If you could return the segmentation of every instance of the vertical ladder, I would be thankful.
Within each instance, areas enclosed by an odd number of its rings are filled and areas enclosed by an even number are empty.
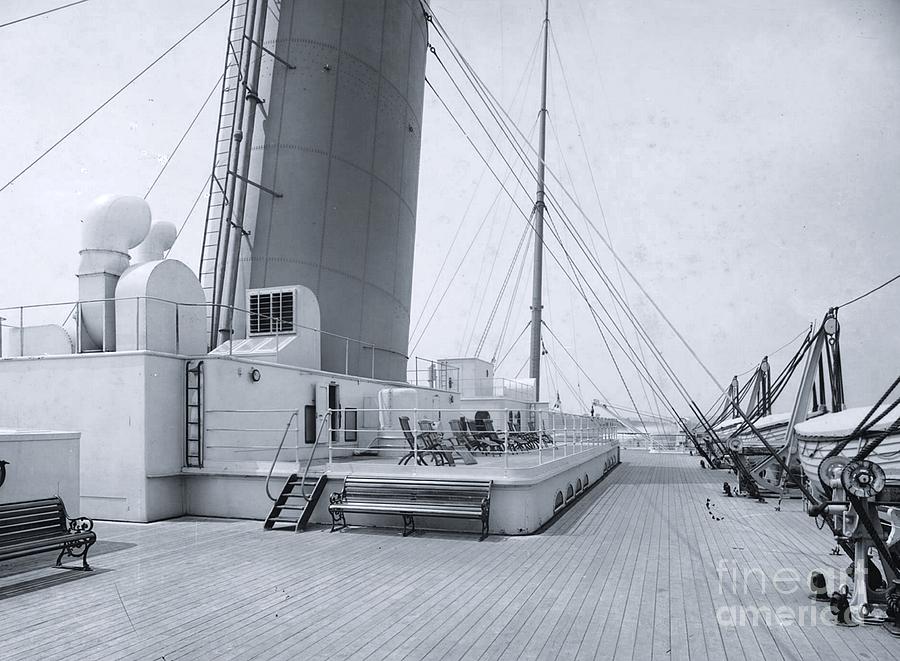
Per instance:
[[[234,125],[239,114],[239,106],[245,102],[244,86],[246,82],[242,78],[242,64],[246,48],[249,54],[249,45],[245,37],[248,7],[248,0],[233,0],[228,43],[226,53],[214,157],[211,176],[199,274],[199,278],[209,305],[207,309],[207,327],[211,337],[210,346],[212,350],[217,329],[218,312],[215,308],[217,271],[221,268],[227,256],[219,249],[227,228],[223,228],[229,201],[226,196],[229,179],[235,175],[229,169],[234,150],[240,145],[234,138],[236,132],[242,128]]]
[[[202,468],[203,462],[202,452],[203,430],[203,403],[202,399],[203,379],[203,360],[199,361],[190,361],[186,362],[185,419],[185,466],[190,467]]]

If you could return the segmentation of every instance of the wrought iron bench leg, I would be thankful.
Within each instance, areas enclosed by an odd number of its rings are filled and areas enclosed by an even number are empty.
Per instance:
[[[342,509],[338,510],[329,509],[329,512],[332,518],[332,527],[330,532],[334,532],[337,530],[346,528],[347,526],[346,520]],[[338,522],[342,524],[340,527],[337,526]]]
[[[87,561],[87,556],[89,549],[94,542],[88,541],[74,544],[67,543],[62,548],[57,558],[54,568],[61,569],[67,569],[75,571],[83,571],[87,572],[92,570]],[[67,567],[62,565],[62,557],[67,554],[74,558],[82,557],[82,567]],[[72,552],[72,548],[77,549],[83,546],[84,548],[80,553],[76,552]]]

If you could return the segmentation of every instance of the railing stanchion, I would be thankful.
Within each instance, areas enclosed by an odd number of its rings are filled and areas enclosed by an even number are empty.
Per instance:
[[[371,348],[372,355],[371,358],[371,378],[375,379],[375,353],[376,349],[375,345],[372,345]]]
[[[328,426],[328,462],[329,466],[333,464],[333,443],[334,435],[332,427],[332,423],[334,419],[334,415],[330,407],[327,414]]]
[[[21,357],[25,355],[24,350],[24,309],[21,305],[19,308],[19,339],[20,351],[19,356]]]
[[[299,474],[300,468],[300,433],[301,429],[300,420],[300,409],[298,408],[295,413],[296,417],[295,451],[295,455],[296,469]]]
[[[504,442],[504,465],[505,469],[509,469],[509,438],[508,409],[504,409],[504,421],[505,425]]]
[[[4,317],[0,317],[0,358],[4,357],[3,356],[3,352],[2,348],[3,344],[3,339],[2,335],[3,331],[3,323],[1,322],[6,321]]]
[[[175,302],[175,351],[176,355],[180,355],[180,323],[179,304]]]
[[[412,430],[413,440],[413,452],[414,474],[418,469],[418,463],[419,459],[418,454],[418,441],[419,437],[417,432],[418,426],[418,409],[414,409],[413,412],[414,416],[412,424],[410,426],[414,429]]]

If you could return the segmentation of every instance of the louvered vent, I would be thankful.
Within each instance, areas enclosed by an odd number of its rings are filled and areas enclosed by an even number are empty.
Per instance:
[[[291,289],[285,290],[258,290],[248,292],[250,317],[249,336],[255,336],[293,333],[295,322],[295,291]]]

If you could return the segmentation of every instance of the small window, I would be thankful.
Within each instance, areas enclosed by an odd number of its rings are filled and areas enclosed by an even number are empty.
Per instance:
[[[559,510],[563,506],[564,502],[563,495],[561,491],[557,491],[555,499],[554,507],[554,511]]]
[[[566,503],[574,498],[574,492],[572,484],[571,483],[567,485],[566,496]]]
[[[583,488],[583,484],[581,478],[578,478],[576,482],[576,493],[580,493],[581,492]]]
[[[356,408],[346,408],[344,414],[345,442],[356,442],[358,438],[358,434],[357,421],[358,417]]]
[[[315,442],[316,434],[316,409],[315,405],[306,405],[304,409],[305,443],[311,444]]]

